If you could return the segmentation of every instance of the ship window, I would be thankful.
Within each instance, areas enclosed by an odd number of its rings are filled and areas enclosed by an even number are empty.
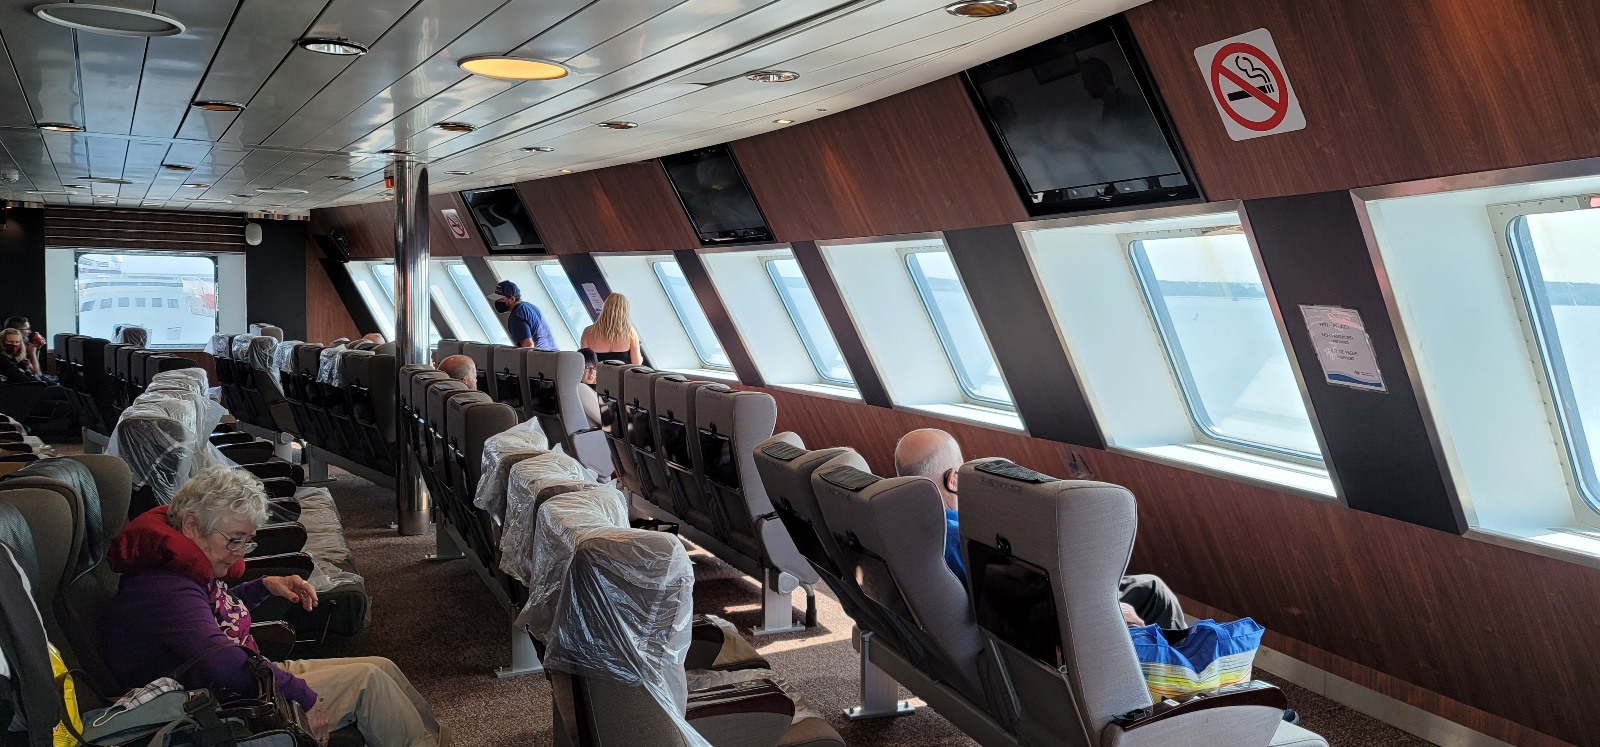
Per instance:
[[[731,364],[686,278],[680,265],[674,260],[652,261],[652,268],[676,315],[688,337],[701,364],[708,369],[731,369]]]
[[[548,262],[534,265],[534,272],[540,283],[552,300],[555,307],[574,341],[581,339],[582,333],[591,323],[590,317],[564,269],[558,262]]]
[[[765,263],[767,271],[818,375],[825,381],[847,385],[853,384],[853,377],[829,328],[820,308],[795,258],[769,260]]]
[[[909,252],[905,257],[907,267],[961,388],[969,398],[985,404],[1010,408],[1011,399],[973,308],[947,250]]]
[[[1320,449],[1246,236],[1239,234],[1137,239],[1129,242],[1131,258],[1195,426],[1215,440],[1281,452],[1307,459],[1320,460]]]
[[[76,289],[79,312],[77,320],[79,334],[111,339],[115,325],[128,324],[163,331],[161,342],[151,347],[196,348],[204,346],[217,331],[217,290],[218,262],[214,256],[189,252],[79,252],[76,256]],[[153,292],[174,294],[175,298],[152,296]]]

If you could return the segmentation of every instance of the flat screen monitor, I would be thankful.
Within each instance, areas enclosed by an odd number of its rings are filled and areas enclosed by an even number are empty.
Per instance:
[[[1031,215],[1038,216],[1167,201],[1197,199],[1201,196],[1189,164],[1126,25],[1119,17],[1088,26],[966,71],[966,81]]]
[[[659,159],[676,194],[703,246],[755,242],[771,242],[773,235],[742,174],[727,145],[717,145]]]
[[[460,193],[489,251],[500,253],[543,253],[545,248],[515,188],[508,186],[495,188],[466,191]]]

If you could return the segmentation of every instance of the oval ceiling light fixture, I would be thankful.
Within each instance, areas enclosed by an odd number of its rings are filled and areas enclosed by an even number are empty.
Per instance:
[[[196,167],[187,165],[168,163],[162,164],[162,168],[171,171],[188,172],[193,171]]]
[[[85,126],[67,123],[43,122],[41,123],[36,123],[36,127],[41,130],[56,132],[66,132],[71,133],[82,132],[85,130]]]
[[[270,187],[268,188],[260,188],[256,191],[260,194],[275,194],[298,195],[310,194],[306,189],[283,187]]]
[[[331,180],[349,182],[355,180],[356,177],[345,175],[329,175],[324,178]]]
[[[788,119],[778,119],[773,121],[774,123],[782,125],[790,124],[794,122],[794,120]]]
[[[434,124],[434,128],[452,132],[474,132],[478,127],[469,123],[453,121],[447,121]]]
[[[573,170],[569,169],[560,169],[560,173],[562,173],[567,174],[574,173]]]
[[[81,181],[104,184],[121,185],[130,185],[134,183],[133,181],[120,178],[84,176],[86,177],[79,177]]]
[[[570,69],[560,63],[540,59],[499,55],[478,55],[464,58],[458,62],[459,67],[467,73],[504,80],[526,81],[531,80],[551,80],[563,78],[570,74]]]
[[[61,186],[65,189],[83,189],[87,188],[86,185],[78,184],[65,184]]]
[[[947,12],[952,15],[969,18],[989,18],[1004,15],[1014,11],[1017,7],[1016,3],[1011,0],[959,0],[944,7]]]
[[[474,172],[469,171],[459,170],[450,170],[445,172],[445,173],[449,175],[460,176],[465,176],[470,175]]]
[[[103,5],[65,2],[43,4],[33,8],[33,14],[47,22],[85,32],[127,37],[157,37],[181,34],[186,30],[184,24],[170,17],[154,13],[126,8]]]
[[[240,193],[232,194],[231,193],[230,197],[246,199],[253,199],[256,195]]]
[[[308,37],[297,40],[296,45],[308,51],[324,54],[342,56],[357,56],[365,54],[369,51],[369,47],[342,37],[331,38],[323,37]]]
[[[547,146],[531,146],[521,148],[521,151],[533,153],[545,153],[554,152],[555,148]]]
[[[748,73],[744,76],[747,80],[766,83],[785,83],[797,80],[801,77],[797,72],[782,70],[758,70]]]
[[[625,130],[635,128],[638,126],[636,122],[622,121],[607,121],[599,123],[597,126],[604,128],[618,130]]]
[[[186,183],[181,186],[186,188],[205,189],[210,187],[212,185],[205,183]]]
[[[245,110],[245,105],[241,103],[216,100],[199,100],[191,103],[191,106],[197,108],[208,111],[221,112],[237,112]]]
[[[413,151],[401,149],[384,149],[379,151],[380,154],[395,156],[396,155],[414,155]]]

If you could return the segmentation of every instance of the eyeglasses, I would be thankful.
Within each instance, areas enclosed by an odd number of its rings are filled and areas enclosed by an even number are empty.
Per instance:
[[[231,537],[218,531],[213,533],[225,537],[227,550],[231,552],[243,552],[247,554],[255,550],[260,545],[249,538],[241,538]]]

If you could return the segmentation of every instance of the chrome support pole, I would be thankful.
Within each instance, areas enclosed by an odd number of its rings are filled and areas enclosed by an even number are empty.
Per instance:
[[[397,156],[394,161],[395,247],[395,287],[397,366],[428,362],[429,327],[431,314],[428,288],[429,248],[427,198],[427,169],[404,156]],[[431,500],[422,483],[420,469],[413,461],[414,456],[408,454],[397,461],[396,490],[399,534],[420,535],[428,532],[431,516]],[[397,396],[394,403],[396,423],[403,422],[404,415]]]

